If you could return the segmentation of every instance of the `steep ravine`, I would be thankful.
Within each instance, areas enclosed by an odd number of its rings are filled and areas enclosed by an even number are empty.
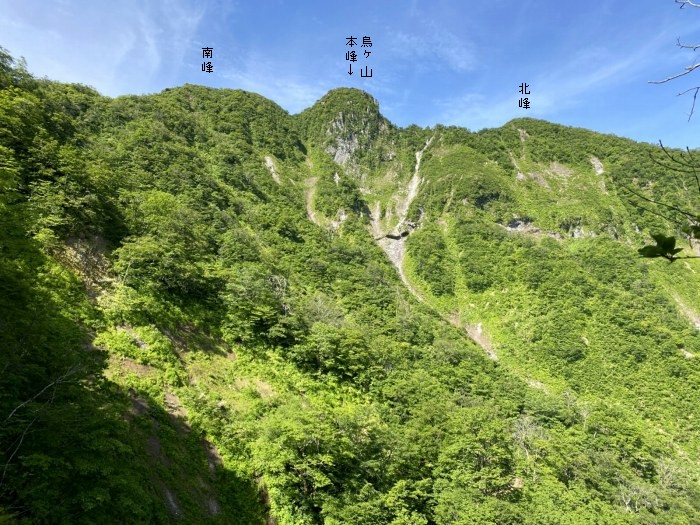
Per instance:
[[[404,273],[402,266],[405,253],[405,237],[396,240],[385,237],[377,240],[378,245],[382,248],[396,268],[401,279],[405,286],[418,301],[424,302],[423,298],[411,284]]]
[[[415,155],[416,160],[414,172],[406,188],[405,196],[395,196],[395,209],[397,217],[396,225],[387,234],[382,227],[381,220],[381,203],[376,201],[370,217],[372,232],[377,243],[387,255],[392,263],[396,268],[401,280],[413,296],[420,302],[428,304],[425,299],[410,282],[405,273],[403,267],[406,250],[406,240],[411,231],[405,226],[407,215],[411,204],[416,197],[422,180],[419,173],[421,161],[424,153],[434,140],[434,134]],[[476,325],[468,325],[464,327],[464,333],[482,348],[489,358],[493,360],[499,360],[487,335],[483,332],[482,323]],[[433,308],[435,312],[447,321],[461,329],[457,324]]]
[[[398,197],[395,207],[398,219],[396,225],[390,234],[384,232],[380,222],[381,210],[381,205],[379,201],[375,202],[374,208],[371,215],[371,224],[374,237],[378,244],[382,248],[396,268],[402,281],[407,288],[418,301],[424,302],[423,298],[411,284],[403,271],[403,264],[405,253],[405,242],[408,231],[402,231],[402,227],[405,223],[408,211],[412,202],[416,198],[421,181],[419,174],[421,159],[425,150],[429,147],[433,140],[434,136],[427,141],[422,149],[415,154],[416,162],[413,175],[407,186],[405,198]]]
[[[317,177],[312,177],[305,181],[306,188],[305,193],[305,202],[307,214],[308,218],[315,224],[319,226],[323,226],[322,225],[315,212],[313,208],[313,197],[316,190],[315,186],[318,179]]]

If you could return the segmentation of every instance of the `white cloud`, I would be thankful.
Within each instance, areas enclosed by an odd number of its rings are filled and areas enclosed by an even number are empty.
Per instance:
[[[389,49],[392,54],[405,61],[412,61],[419,59],[433,66],[444,65],[454,71],[463,72],[472,70],[476,64],[475,55],[471,45],[452,33],[443,29],[436,29],[427,34],[409,34],[402,32],[396,32],[389,35]]]
[[[526,111],[518,107],[519,95],[516,84],[509,90],[494,90],[487,93],[470,91],[435,102],[439,110],[437,122],[465,126],[471,129],[480,129],[486,127],[497,127],[514,118],[521,117],[549,118],[562,110],[587,103],[595,103],[595,96],[601,96],[601,89],[621,89],[627,83],[645,84],[648,79],[642,77],[651,63],[661,59],[667,35],[661,32],[657,37],[639,45],[630,51],[629,47],[609,49],[589,48],[581,50],[558,68],[549,68],[544,64],[539,72],[533,75],[530,84],[532,108]]]
[[[447,98],[436,102],[436,107],[441,108],[435,122],[447,125],[456,125],[466,127],[472,130],[478,130],[484,128],[500,126],[509,120],[516,117],[518,109],[517,100],[512,96],[487,96],[481,93],[467,92],[459,96]],[[533,112],[518,116],[534,116]]]
[[[250,54],[247,59],[239,61],[234,67],[224,69],[220,68],[220,76],[232,82],[231,88],[246,90],[260,94],[275,102],[291,113],[296,113],[309,107],[329,90],[336,86],[328,82],[318,81],[310,81],[300,74],[289,71],[289,63],[281,64],[272,60],[266,60],[254,54]]]
[[[114,96],[127,93],[153,91],[154,82],[161,76],[168,77],[180,69],[184,50],[191,44],[208,3],[196,3],[186,0],[167,0],[145,4],[135,1],[104,4],[81,0],[46,3],[35,0],[27,0],[19,4],[9,4],[0,19],[0,32],[3,36],[2,45],[8,48],[14,56],[25,56],[30,71],[36,75],[66,82],[76,82],[92,85],[104,94]]]

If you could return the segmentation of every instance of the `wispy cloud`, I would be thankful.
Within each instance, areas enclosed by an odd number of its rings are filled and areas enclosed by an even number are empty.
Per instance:
[[[133,0],[105,5],[98,5],[84,0],[46,4],[33,0],[8,6],[0,23],[0,32],[3,36],[3,43],[13,54],[26,56],[30,71],[61,81],[89,83],[103,93],[112,96],[127,93],[153,91],[158,81],[171,78],[170,71],[176,72],[180,67],[184,50],[191,43],[208,3],[188,0],[164,0],[145,4]]]
[[[511,96],[485,94],[474,92],[466,92],[458,96],[443,99],[436,102],[436,107],[438,111],[437,123],[462,126],[474,130],[490,127],[496,127],[515,117],[518,102]]]
[[[230,87],[254,92],[262,95],[272,100],[291,113],[296,113],[310,106],[330,89],[337,86],[327,81],[315,80],[289,69],[289,64],[265,58],[252,53],[244,60],[239,60],[235,67],[219,68],[221,77],[230,81]]]
[[[544,114],[562,107],[579,104],[584,98],[590,100],[590,91],[622,89],[624,85],[644,83],[649,79],[644,77],[650,65],[656,61],[662,61],[666,53],[667,35],[661,31],[657,36],[632,48],[628,46],[618,48],[598,49],[593,48],[581,51],[563,66],[540,75],[537,80],[540,87],[541,105]]]
[[[472,70],[476,63],[475,53],[471,44],[461,39],[456,35],[443,29],[435,28],[428,33],[418,34],[409,34],[401,31],[392,33],[388,36],[389,40],[389,50],[394,57],[406,61],[423,61],[423,68],[445,66],[451,70],[461,72]]]
[[[665,34],[639,45],[635,50],[624,49],[613,50],[589,48],[580,51],[558,68],[544,66],[538,74],[534,75],[530,83],[532,107],[527,113],[527,117],[546,118],[570,107],[593,102],[592,91],[611,90],[630,82],[647,82],[640,77],[655,58],[659,56],[658,51],[665,41]],[[521,96],[514,84],[511,89],[485,93],[471,90],[436,102],[440,122],[453,125],[460,125],[475,129],[499,126],[511,119],[524,116],[522,109],[518,107],[518,100]]]
[[[158,90],[177,81],[187,52],[197,47],[195,40],[200,24],[208,8],[208,2],[193,2],[189,0],[161,0],[160,2],[147,4],[145,8],[139,9],[133,5],[118,13],[116,24],[128,27],[134,36],[130,47],[124,50],[114,66],[114,70],[118,77],[114,79],[114,89],[120,92],[131,91],[135,88],[144,91]],[[128,16],[128,11],[139,12],[139,17]]]

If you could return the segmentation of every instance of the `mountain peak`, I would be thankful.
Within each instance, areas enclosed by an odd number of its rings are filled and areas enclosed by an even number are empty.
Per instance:
[[[343,165],[354,165],[359,155],[372,148],[380,135],[391,127],[390,122],[380,114],[378,101],[367,92],[353,88],[338,88],[330,91],[309,108],[298,115],[301,132],[308,142],[324,147],[327,152],[333,156],[335,161]]]
[[[314,106],[320,105],[322,106],[339,104],[347,106],[359,107],[360,108],[364,106],[368,107],[377,112],[379,111],[379,103],[372,95],[360,89],[354,88],[341,87],[330,90],[322,98],[318,100]]]

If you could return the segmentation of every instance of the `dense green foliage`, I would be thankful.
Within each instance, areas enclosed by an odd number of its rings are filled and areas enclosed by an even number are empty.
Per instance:
[[[34,79],[4,51],[0,64],[0,521],[35,523],[455,524],[696,523],[700,522],[699,334],[684,315],[696,320],[700,283],[691,262],[671,266],[639,259],[635,251],[649,231],[673,234],[659,217],[639,209],[623,190],[625,185],[678,204],[688,197],[682,183],[647,159],[654,147],[524,118],[479,134],[456,128],[397,129],[382,117],[375,100],[358,90],[337,89],[296,117],[256,94],[187,85],[150,96],[107,99],[87,87]],[[403,281],[375,239],[395,229],[395,244],[406,249]]]

